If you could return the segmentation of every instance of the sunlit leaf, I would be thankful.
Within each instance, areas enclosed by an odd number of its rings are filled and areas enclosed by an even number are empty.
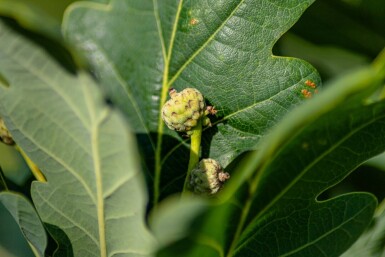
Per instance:
[[[148,174],[152,181],[153,200],[156,204],[160,198],[181,190],[187,166],[188,153],[184,138],[166,128],[162,122],[160,109],[167,98],[168,90],[173,87],[179,90],[188,87],[195,87],[203,93],[209,103],[218,109],[217,117],[212,119],[214,126],[205,130],[202,145],[202,156],[215,158],[225,167],[241,153],[255,148],[261,137],[291,109],[305,98],[301,90],[305,89],[312,94],[315,90],[304,83],[310,79],[316,86],[320,86],[320,79],[315,69],[305,62],[297,59],[272,56],[272,49],[274,44],[282,34],[292,26],[313,0],[277,1],[254,0],[210,1],[135,1],[113,0],[107,5],[83,2],[73,5],[64,18],[63,31],[65,36],[88,60],[92,70],[113,102],[125,113],[138,137]]]

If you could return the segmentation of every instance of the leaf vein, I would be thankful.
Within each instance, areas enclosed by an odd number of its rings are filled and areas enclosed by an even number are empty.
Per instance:
[[[92,202],[96,204],[96,200],[94,197],[90,188],[83,179],[83,178],[78,175],[74,169],[70,166],[63,160],[57,156],[55,155],[43,146],[37,142],[34,138],[27,133],[21,128],[19,128],[19,131],[36,146],[39,150],[43,152],[48,156],[52,158],[53,160],[59,164],[66,170],[76,178],[83,186],[92,201]],[[12,121],[12,115],[9,115],[9,117]]]
[[[86,123],[82,116],[78,111],[78,110],[74,109],[74,104],[71,104],[71,100],[67,97],[65,93],[60,90],[61,88],[56,82],[56,81],[50,79],[50,76],[45,76],[45,74],[40,73],[39,69],[36,69],[31,63],[31,66],[26,65],[26,64],[25,60],[20,60],[18,59],[16,54],[8,53],[7,54],[8,57],[13,60],[27,71],[38,78],[50,87],[54,87],[54,92],[56,92],[68,105],[73,111],[85,127],[87,128]],[[36,53],[37,55],[37,50],[31,53]]]
[[[341,228],[343,228],[344,225],[349,223],[350,221],[354,220],[356,216],[359,216],[362,212],[366,211],[366,208],[362,208],[359,212],[356,213],[356,215],[351,217],[329,231],[321,236],[318,237],[312,241],[296,249],[284,254],[285,255],[280,255],[280,257],[284,257],[289,256],[292,254],[294,254],[303,249],[311,245],[313,245],[317,242],[328,236],[328,235]],[[321,249],[319,250],[325,255],[323,256],[327,256]],[[318,247],[318,245],[315,246]]]
[[[382,116],[374,117],[368,121],[362,124],[353,130],[348,133],[338,141],[337,141],[328,149],[327,149],[304,168],[302,172],[291,182],[273,199],[269,203],[264,209],[260,211],[258,215],[253,218],[253,220],[248,225],[252,224],[272,207],[277,202],[281,199],[288,190],[293,186],[314,166],[334,150],[343,144],[347,140],[355,134],[367,126],[368,126],[377,120],[377,119],[385,117],[385,113]],[[238,249],[249,242],[250,238],[246,239],[243,244],[236,248]],[[262,174],[262,171],[257,174]],[[254,179],[257,179],[258,175],[257,177]],[[256,188],[258,187],[253,187]]]
[[[85,235],[87,235],[95,244],[95,245],[99,246],[99,244],[98,240],[94,237],[84,228],[74,220],[66,215],[65,214],[64,212],[63,212],[55,206],[49,201],[42,195],[40,193],[37,189],[36,191],[44,202],[44,203],[50,207],[59,215],[66,219],[76,227],[83,231]],[[56,203],[58,203],[57,201]]]
[[[234,9],[229,15],[222,23],[202,45],[202,46],[197,49],[184,64],[182,64],[175,74],[169,81],[167,85],[169,87],[170,87],[183,71],[192,61],[215,37],[224,26],[227,22],[234,14],[239,8],[240,6],[244,1],[245,0],[240,0],[236,7]]]
[[[105,220],[103,192],[103,177],[101,168],[101,164],[99,148],[99,140],[98,142],[99,135],[99,127],[106,118],[109,112],[109,109],[105,108],[99,117],[96,116],[95,110],[91,96],[90,92],[86,92],[87,87],[82,87],[84,92],[86,105],[89,111],[91,120],[91,144],[93,160],[93,165],[95,177],[96,188],[97,206],[97,215],[99,236],[100,248],[100,253],[101,257],[107,257],[106,241]]]
[[[145,133],[148,137],[152,147],[152,149],[156,149],[155,148],[152,138],[149,136],[149,130],[144,121],[142,113],[139,108],[137,100],[135,100],[135,98],[130,90],[129,91],[130,86],[128,86],[126,82],[120,74],[121,74],[115,65],[102,48],[96,45],[94,47],[98,47],[98,52],[100,52],[104,59],[103,63],[108,64],[108,67],[111,72],[116,79],[118,83],[118,85],[122,88],[126,95],[128,99],[132,104],[134,109],[138,116],[139,120],[143,127]]]

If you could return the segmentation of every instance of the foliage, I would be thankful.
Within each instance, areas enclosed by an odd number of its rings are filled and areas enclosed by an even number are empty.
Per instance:
[[[0,193],[0,200],[15,219],[36,256],[219,256],[339,256],[352,246],[345,256],[355,256],[357,247],[353,244],[370,224],[377,205],[377,198],[373,194],[353,192],[327,197],[325,192],[339,183],[363,162],[385,151],[385,103],[382,90],[385,77],[385,52],[380,53],[372,64],[360,63],[360,68],[335,79],[323,88],[319,74],[315,68],[301,59],[272,55],[272,49],[283,34],[292,26],[315,0],[255,1],[131,1],[121,0],[99,1],[63,1],[61,7],[52,13],[44,1],[32,5],[36,10],[29,16],[20,11],[9,12],[12,3],[26,7],[32,4],[21,1],[0,1],[0,12],[45,36],[44,40],[5,18],[0,24],[0,113],[19,147],[39,168],[46,178],[31,183],[31,201],[11,191]],[[232,176],[223,189],[213,198],[179,195],[183,189],[189,158],[190,139],[167,128],[161,118],[161,109],[171,87],[181,90],[190,86],[198,89],[218,111],[211,121],[213,126],[203,129],[200,158],[214,158]],[[358,243],[381,237],[381,225],[363,235]],[[57,243],[47,246],[44,230]],[[373,243],[377,248],[382,249],[384,244]]]

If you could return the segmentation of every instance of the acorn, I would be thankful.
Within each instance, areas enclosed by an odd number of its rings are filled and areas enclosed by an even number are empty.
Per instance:
[[[5,124],[3,119],[0,116],[0,141],[8,145],[14,145],[15,143]]]
[[[211,114],[216,113],[213,107],[206,108],[206,106],[203,95],[196,89],[192,88],[187,88],[178,93],[174,88],[170,88],[169,94],[171,98],[165,103],[162,109],[162,118],[169,129],[181,132],[186,132],[188,135],[191,129],[196,126],[201,119],[203,126],[211,126],[211,122],[207,116],[207,114]]]
[[[222,167],[220,165],[216,160],[212,159],[202,159],[195,168],[191,171],[190,180],[190,187],[192,191],[196,194],[200,195],[211,196],[215,194],[221,190],[225,181],[229,179],[230,177],[229,173],[223,171]]]

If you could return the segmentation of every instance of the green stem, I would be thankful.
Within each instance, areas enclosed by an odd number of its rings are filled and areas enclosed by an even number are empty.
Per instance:
[[[376,70],[377,74],[377,78],[374,78],[375,81],[377,79],[379,83],[383,83],[384,77],[385,79],[385,47],[378,55],[374,61],[372,63],[372,67]],[[380,99],[384,99],[385,97],[385,84],[380,95]]]
[[[188,189],[188,186],[190,178],[190,174],[191,172],[198,163],[199,161],[199,156],[200,148],[202,133],[202,121],[200,120],[196,126],[192,129],[191,139],[190,152],[190,157],[188,166],[188,170],[186,175],[184,184],[183,189],[183,193],[186,193]]]
[[[45,177],[38,167],[37,166],[27,155],[20,147],[16,146],[16,148],[20,153],[25,160],[35,178],[39,181],[41,182],[45,182],[47,181]]]

